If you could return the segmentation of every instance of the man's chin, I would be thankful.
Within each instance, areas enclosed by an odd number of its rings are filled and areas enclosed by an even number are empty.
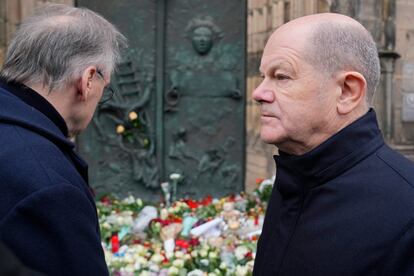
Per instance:
[[[262,132],[260,136],[261,136],[261,139],[264,143],[269,144],[276,145],[280,144],[283,140],[284,139],[280,136],[273,134],[264,133]]]

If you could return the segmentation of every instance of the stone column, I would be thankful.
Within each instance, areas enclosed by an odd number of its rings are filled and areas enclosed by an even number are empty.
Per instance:
[[[395,0],[383,0],[382,5],[383,9],[382,16],[383,20],[382,44],[379,50],[379,54],[381,62],[383,78],[384,104],[384,109],[383,124],[385,137],[388,143],[394,143],[394,134],[395,132],[393,127],[394,123],[394,115],[393,84],[395,64],[396,59],[401,56],[395,52]]]
[[[394,120],[393,87],[393,81],[395,64],[395,60],[400,57],[397,53],[393,51],[384,50],[379,53],[381,61],[381,72],[383,75],[383,80],[384,100],[385,104],[384,109],[385,113],[383,117],[384,124],[383,129],[384,135],[388,143],[394,143],[394,131],[393,124]]]

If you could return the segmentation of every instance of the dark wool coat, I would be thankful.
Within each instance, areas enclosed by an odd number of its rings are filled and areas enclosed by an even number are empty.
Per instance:
[[[69,141],[49,118],[8,91],[6,86],[2,85],[0,89],[0,238],[23,264],[37,271],[50,275],[108,275],[107,269],[101,244],[96,209],[92,195],[87,184],[87,166],[74,152],[74,144]]]
[[[34,271],[24,266],[8,248],[0,241],[0,275],[3,276],[45,276],[45,274],[42,274]]]
[[[414,275],[414,167],[413,163],[385,145],[378,127],[375,112],[371,109],[367,114],[335,135],[313,150],[301,156],[293,156],[282,153],[275,157],[277,173],[274,187],[267,211],[262,234],[259,240],[253,275],[319,276],[364,275]]]

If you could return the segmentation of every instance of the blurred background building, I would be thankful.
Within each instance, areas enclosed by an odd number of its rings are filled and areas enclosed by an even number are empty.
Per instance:
[[[271,177],[275,171],[274,162],[272,156],[277,150],[272,146],[266,145],[260,141],[260,113],[258,107],[251,99],[251,93],[261,80],[258,70],[262,51],[268,38],[274,29],[288,21],[304,15],[323,12],[335,12],[348,15],[358,20],[371,32],[376,42],[381,60],[382,72],[381,84],[375,97],[375,107],[384,136],[390,145],[408,157],[414,160],[414,26],[413,22],[414,12],[414,0],[247,0],[247,30],[246,107],[245,126],[246,130],[245,180],[245,190],[251,190],[255,188],[255,178]],[[0,0],[0,62],[3,61],[8,41],[21,20],[31,13],[33,9],[46,2],[64,3],[70,5],[77,5],[76,0],[56,0],[52,1],[34,0]]]

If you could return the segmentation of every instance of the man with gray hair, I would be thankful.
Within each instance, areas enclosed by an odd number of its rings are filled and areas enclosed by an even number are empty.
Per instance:
[[[47,5],[38,10],[20,25],[9,46],[4,66],[0,73],[0,188],[0,238],[26,266],[48,275],[107,275],[108,273],[100,240],[99,225],[93,196],[88,185],[87,165],[74,151],[74,145],[69,139],[87,127],[99,102],[112,95],[108,88],[111,73],[119,59],[121,47],[126,46],[126,39],[117,29],[102,17],[90,10],[59,5]]]
[[[261,114],[261,139],[278,147],[279,153],[275,158],[277,169],[276,179],[267,210],[262,233],[258,243],[254,275],[365,275],[414,275],[414,164],[393,150],[384,143],[374,111],[370,106],[380,77],[380,65],[375,43],[368,31],[354,19],[343,15],[326,13],[307,16],[296,19],[281,26],[272,35],[265,46],[260,67],[264,79],[253,93],[253,99],[259,103]]]

